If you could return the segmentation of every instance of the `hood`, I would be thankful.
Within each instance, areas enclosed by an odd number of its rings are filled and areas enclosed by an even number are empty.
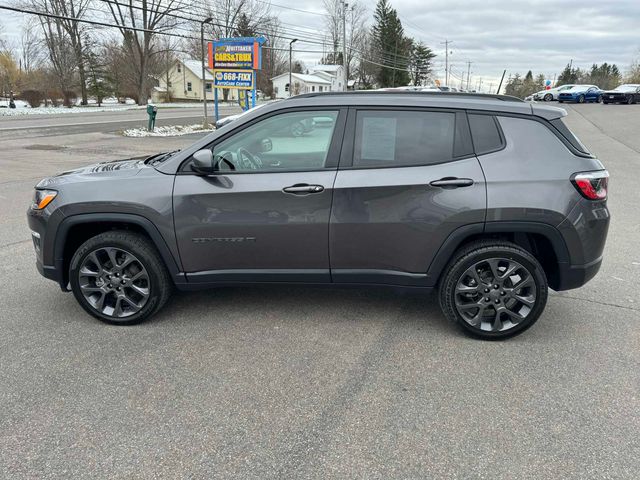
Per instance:
[[[66,171],[54,176],[43,179],[37,184],[36,188],[45,188],[63,184],[81,181],[94,181],[113,178],[118,178],[135,176],[143,169],[153,168],[147,164],[147,160],[153,157],[146,156],[142,156],[121,160],[100,162],[95,164]]]

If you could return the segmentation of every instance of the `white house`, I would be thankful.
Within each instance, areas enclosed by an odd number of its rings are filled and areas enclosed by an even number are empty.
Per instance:
[[[159,86],[153,89],[152,98],[154,102],[166,101],[168,91],[170,100],[183,100],[202,101],[203,95],[202,62],[195,60],[177,60],[169,70],[165,72],[158,78]],[[214,93],[212,88],[213,76],[210,70],[205,67],[206,96],[208,100],[214,100]],[[237,100],[238,93],[237,89],[230,89],[228,96],[228,100]],[[223,89],[218,89],[218,99],[223,100]]]
[[[287,72],[272,78],[273,90],[276,98],[284,98],[298,94],[316,92],[342,91],[343,83],[342,73],[344,68],[340,65],[317,65],[310,68],[308,74],[292,73],[291,78],[293,85],[290,93],[289,88],[289,73]]]

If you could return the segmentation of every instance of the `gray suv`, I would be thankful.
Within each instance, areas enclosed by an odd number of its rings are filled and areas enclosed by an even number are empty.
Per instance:
[[[188,290],[228,285],[266,283],[295,284],[380,285],[418,289],[438,289],[443,313],[474,336],[499,339],[522,332],[535,322],[545,307],[549,289],[564,290],[580,287],[598,273],[609,223],[607,204],[608,172],[565,126],[563,109],[526,103],[511,97],[472,94],[409,92],[360,93],[299,95],[247,113],[181,151],[89,166],[44,179],[38,184],[28,218],[40,272],[74,294],[81,306],[97,319],[116,324],[132,324],[150,317],[164,305],[173,289]]]

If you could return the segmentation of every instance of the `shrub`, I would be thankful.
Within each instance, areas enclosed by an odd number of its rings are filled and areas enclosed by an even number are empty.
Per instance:
[[[44,92],[37,90],[23,90],[20,95],[19,98],[25,101],[33,108],[39,107],[44,99]]]

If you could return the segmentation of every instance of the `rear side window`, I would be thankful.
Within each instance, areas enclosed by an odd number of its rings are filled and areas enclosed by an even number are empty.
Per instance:
[[[456,112],[417,111],[359,110],[356,117],[356,130],[353,163],[353,167],[377,167],[427,165],[449,161],[459,154],[457,150],[454,155],[454,142],[456,135]]]
[[[504,142],[495,118],[493,115],[469,114],[468,116],[470,128],[476,155],[481,155],[497,151],[503,148]]]

